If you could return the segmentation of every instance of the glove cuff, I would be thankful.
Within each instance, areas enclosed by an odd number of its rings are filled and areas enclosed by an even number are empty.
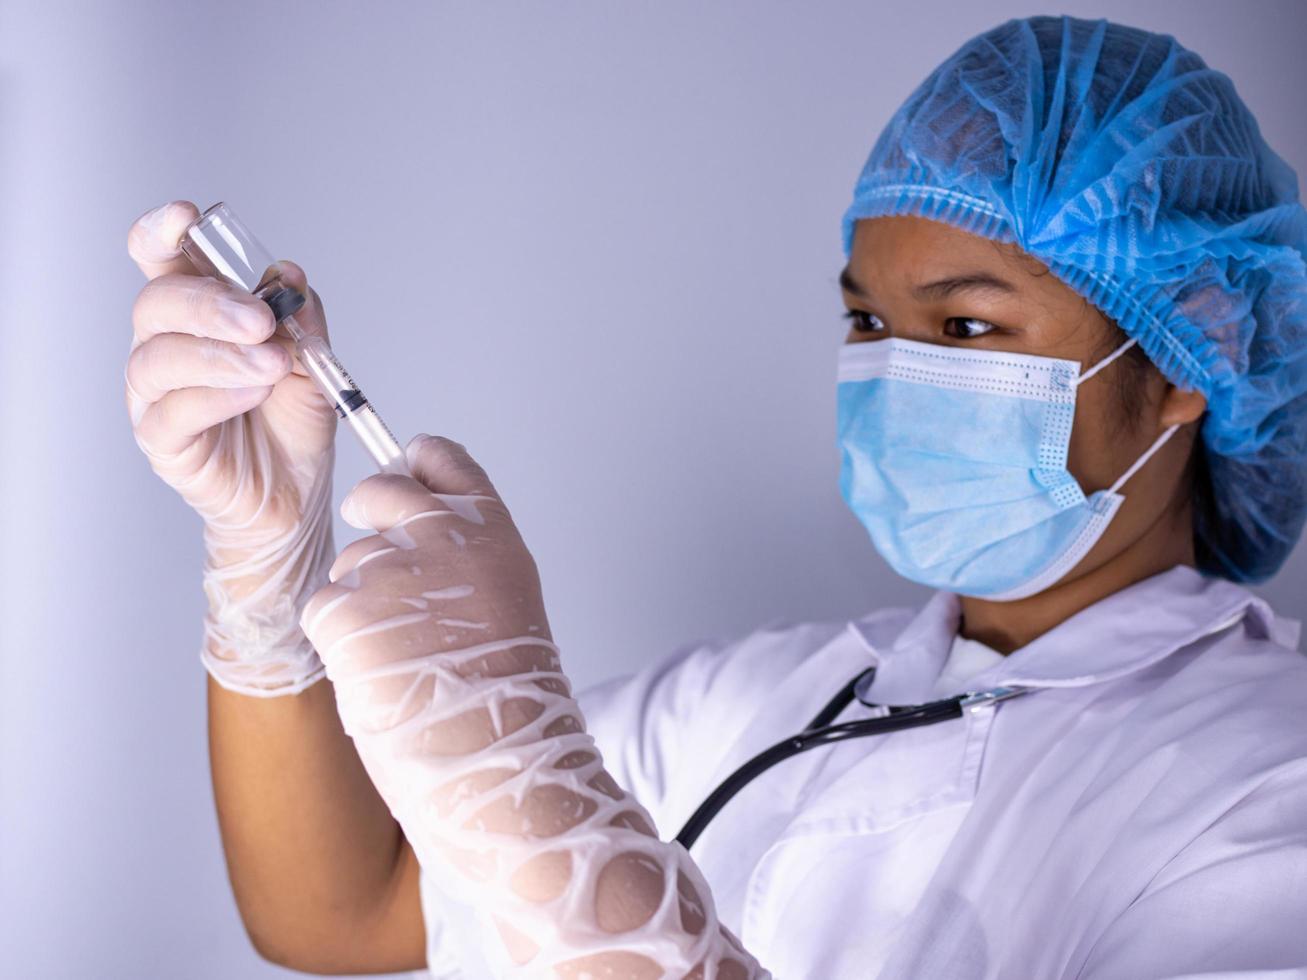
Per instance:
[[[203,666],[220,686],[237,693],[261,698],[298,694],[325,676],[325,667],[299,624],[300,615],[312,594],[326,584],[335,553],[329,509],[331,480],[330,467],[325,467],[310,490],[302,522],[285,535],[243,555],[239,561],[224,560],[220,567],[212,558],[219,545],[211,529],[205,529],[209,550],[204,569],[203,586],[209,602],[200,657]]]

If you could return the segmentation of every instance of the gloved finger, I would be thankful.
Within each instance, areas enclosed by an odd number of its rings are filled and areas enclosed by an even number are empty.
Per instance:
[[[378,535],[370,535],[351,542],[338,554],[328,573],[329,582],[335,583],[344,575],[371,560],[400,549],[397,546]]]
[[[320,336],[330,343],[325,313],[320,296],[307,282],[303,269],[291,260],[280,259],[277,264],[282,271],[281,279],[288,285],[304,294],[306,298],[304,306],[294,314],[295,320],[306,333]],[[293,373],[309,378],[308,371],[299,359],[295,343],[284,326],[279,325],[269,341],[280,346],[293,358]]]
[[[418,607],[427,600],[403,595],[402,591],[371,585],[366,595],[342,583],[333,583],[315,592],[301,615],[301,628],[314,646],[334,680],[386,664],[423,657],[433,651],[432,622],[462,624],[445,626],[447,642],[461,637],[470,645],[496,637],[491,623],[443,616],[438,612]]]
[[[321,655],[326,634],[319,631],[321,623],[334,608],[344,602],[356,591],[352,588],[332,582],[315,591],[301,611],[299,622],[301,629]]]
[[[146,409],[135,426],[136,438],[142,449],[153,455],[172,456],[188,448],[198,436],[213,426],[251,410],[266,400],[273,390],[272,385],[238,388],[185,388],[169,392]]]
[[[192,202],[181,200],[170,202],[147,211],[137,218],[128,231],[127,251],[147,278],[152,280],[165,274],[178,273],[195,275],[197,271],[178,246],[184,231],[199,215],[199,210]]]
[[[135,348],[129,356],[125,372],[126,382],[131,393],[147,403],[157,402],[167,392],[191,387],[236,388],[274,384],[290,371],[290,359],[282,348],[270,343],[247,345],[174,333],[157,334]]]
[[[337,582],[327,584],[315,591],[301,612],[299,622],[302,630],[317,650],[320,657],[334,669],[331,657],[341,649],[340,641],[358,630],[384,632],[392,618],[397,617],[410,622],[428,620],[429,614],[410,607],[401,601],[403,590],[372,588],[367,595],[359,593],[353,584]],[[390,653],[404,656],[409,651],[396,647]]]
[[[280,277],[284,284],[295,289],[305,296],[305,305],[293,315],[295,320],[306,333],[323,337],[329,341],[325,312],[319,295],[308,283],[306,274],[302,267],[289,259],[278,259],[277,265],[281,273]]]
[[[420,433],[407,444],[406,455],[413,477],[434,493],[445,494],[478,494],[498,498],[498,494],[484,470],[470,455],[462,444],[443,437]]]
[[[135,299],[132,312],[134,346],[162,333],[182,333],[240,343],[261,343],[272,335],[275,325],[274,315],[266,303],[236,287],[211,277],[173,273],[156,277],[144,286]]]
[[[345,497],[340,508],[342,518],[353,527],[365,530],[385,531],[414,515],[431,512],[446,512],[452,509],[414,479],[398,474],[380,473],[368,477],[358,483]]]

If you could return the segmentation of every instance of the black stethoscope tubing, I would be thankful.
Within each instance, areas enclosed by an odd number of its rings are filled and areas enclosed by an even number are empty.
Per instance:
[[[829,724],[855,699],[857,686],[865,676],[874,675],[876,668],[872,666],[862,671],[845,685],[817,714],[802,731],[762,751],[741,765],[715,788],[689,818],[675,839],[688,851],[712,819],[730,799],[750,781],[775,764],[809,749],[839,741],[927,725],[962,716],[965,711],[978,705],[1006,699],[1032,690],[1024,687],[1000,687],[978,692],[968,692],[945,699],[914,705],[880,705],[857,698],[865,706],[887,712],[886,716]]]

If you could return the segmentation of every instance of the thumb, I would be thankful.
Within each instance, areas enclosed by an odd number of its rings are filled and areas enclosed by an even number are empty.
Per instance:
[[[282,283],[301,293],[305,298],[305,304],[295,315],[295,320],[308,334],[320,336],[329,342],[330,338],[328,332],[325,313],[321,298],[309,284],[304,269],[296,263],[288,259],[279,259],[276,263]]]
[[[501,499],[482,467],[472,458],[463,445],[447,438],[420,433],[407,443],[406,456],[413,477],[434,493],[449,494],[479,494]]]

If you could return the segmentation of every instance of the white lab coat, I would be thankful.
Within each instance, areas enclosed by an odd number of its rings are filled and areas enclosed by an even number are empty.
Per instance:
[[[652,813],[662,838],[669,841],[709,790],[747,758],[802,728],[841,686],[869,664],[878,664],[871,699],[900,705],[1011,682],[1041,689],[935,725],[818,747],[768,769],[729,801],[690,850],[711,886],[719,917],[778,980],[1146,980],[1189,977],[1307,978],[1307,658],[1297,651],[1301,623],[1274,614],[1266,602],[1240,586],[1179,565],[1099,601],[963,682],[937,684],[960,617],[957,596],[939,591],[920,609],[884,609],[852,621],[768,625],[731,641],[690,645],[636,673],[591,686],[576,696],[610,772]],[[453,906],[424,873],[421,889],[433,977],[466,980],[487,976],[467,909]],[[837,720],[871,716],[856,700]]]

